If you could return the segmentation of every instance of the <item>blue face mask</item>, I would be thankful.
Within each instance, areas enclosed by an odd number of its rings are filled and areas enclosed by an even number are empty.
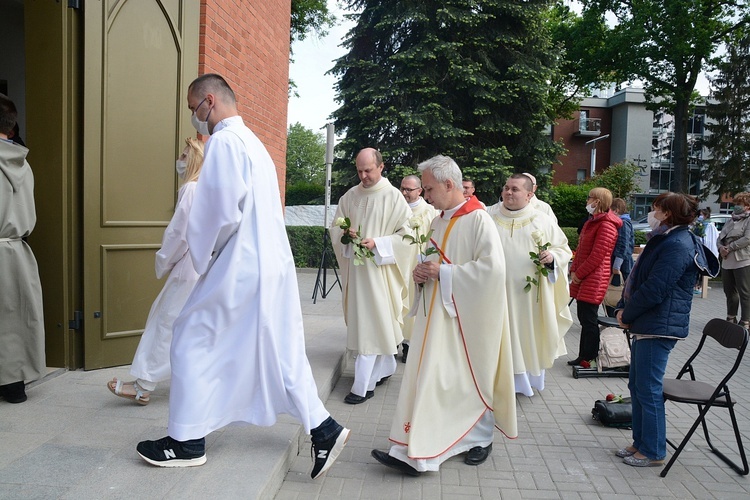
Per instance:
[[[740,215],[744,213],[745,211],[745,207],[742,205],[736,205],[733,207],[733,211],[735,215]]]

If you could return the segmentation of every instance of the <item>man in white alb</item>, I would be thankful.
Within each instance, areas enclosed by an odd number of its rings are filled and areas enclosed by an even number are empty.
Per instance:
[[[421,179],[415,175],[410,175],[403,178],[401,182],[401,192],[412,210],[412,217],[409,222],[412,237],[417,238],[428,234],[431,222],[437,214],[436,209],[421,197],[422,192]],[[402,362],[406,362],[408,356],[409,344],[414,323],[414,316],[408,315],[404,318],[402,350]],[[420,244],[411,244],[412,256],[410,260],[410,266],[407,270],[407,277],[410,277],[412,269],[417,263],[418,256],[420,252]],[[409,278],[409,294],[407,303],[411,305],[417,285]]]
[[[274,425],[278,414],[290,414],[301,422],[306,432],[311,435],[314,461],[311,477],[317,478],[331,466],[348,440],[349,432],[331,417],[320,399],[305,351],[303,323],[295,267],[284,224],[275,166],[263,144],[244,124],[237,111],[235,93],[220,75],[206,74],[193,81],[188,88],[188,106],[192,113],[192,122],[200,134],[211,135],[205,147],[204,165],[195,192],[187,227],[188,247],[195,269],[201,276],[182,311],[174,323],[171,351],[171,385],[168,436],[155,441],[142,441],[136,451],[150,464],[165,467],[186,467],[205,464],[205,435],[234,421],[263,426]]]
[[[464,199],[461,184],[461,171],[450,157],[436,156],[419,165],[425,195],[441,213],[432,221],[433,245],[438,251],[414,268],[413,280],[424,285],[422,292],[426,297],[427,315],[417,314],[408,358],[390,433],[390,451],[372,450],[372,456],[384,465],[410,475],[439,470],[440,464],[452,456],[466,452],[464,463],[479,466],[491,453],[495,425],[509,439],[517,436],[516,406],[505,291],[505,262],[497,231],[490,217],[475,198]],[[422,301],[418,294],[414,301]]]
[[[516,391],[531,397],[534,393],[533,388],[544,390],[545,370],[552,367],[554,360],[567,352],[563,338],[573,321],[569,309],[568,264],[572,256],[566,236],[555,221],[532,204],[532,183],[526,174],[513,174],[504,184],[501,203],[488,207],[487,211],[496,224],[504,252],[507,271],[505,284],[508,300]],[[543,271],[537,268],[530,256],[530,251],[538,254]]]
[[[334,219],[348,218],[351,222],[350,237],[362,236],[361,245],[374,253],[374,259],[366,259],[360,266],[354,256],[354,243],[343,243],[340,238],[344,233],[341,227],[334,225],[330,228],[332,244],[341,271],[343,312],[347,330],[347,348],[356,353],[354,382],[351,391],[343,400],[349,404],[360,404],[374,396],[375,386],[383,382],[396,371],[395,355],[402,340],[403,316],[408,313],[406,271],[410,254],[409,243],[401,238],[407,232],[411,210],[401,194],[382,174],[384,166],[381,154],[373,148],[365,148],[359,152],[356,158],[357,173],[361,182],[347,191],[340,199]]]

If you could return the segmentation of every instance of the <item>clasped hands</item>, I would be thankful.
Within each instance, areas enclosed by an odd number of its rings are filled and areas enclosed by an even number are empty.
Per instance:
[[[413,278],[415,283],[419,284],[423,284],[430,279],[437,280],[439,277],[440,267],[440,263],[435,261],[428,261],[426,262],[417,264],[413,271]]]

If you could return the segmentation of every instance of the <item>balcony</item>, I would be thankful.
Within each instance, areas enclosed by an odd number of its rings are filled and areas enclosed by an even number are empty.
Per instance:
[[[577,125],[577,130],[574,135],[576,136],[589,137],[595,137],[601,135],[601,118],[579,118],[575,120]]]

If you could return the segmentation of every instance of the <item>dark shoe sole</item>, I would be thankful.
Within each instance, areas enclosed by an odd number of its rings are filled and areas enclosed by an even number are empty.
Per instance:
[[[397,459],[391,456],[387,453],[379,450],[372,450],[370,455],[383,465],[413,477],[418,477],[421,473],[408,464]]]
[[[391,377],[392,376],[388,376],[383,378],[377,382],[376,381],[376,386],[380,386],[384,383],[388,381]]]
[[[488,447],[480,447],[478,446],[471,449],[467,454],[464,461],[468,465],[476,466],[485,462],[489,456],[492,450],[492,443]]]
[[[360,404],[365,402],[374,396],[374,391],[367,391],[366,396],[363,397],[350,392],[344,399],[344,402],[348,404]]]
[[[575,366],[580,365],[580,364],[583,360],[583,358],[576,358],[578,359],[572,360],[567,362],[567,365],[571,366]]]

